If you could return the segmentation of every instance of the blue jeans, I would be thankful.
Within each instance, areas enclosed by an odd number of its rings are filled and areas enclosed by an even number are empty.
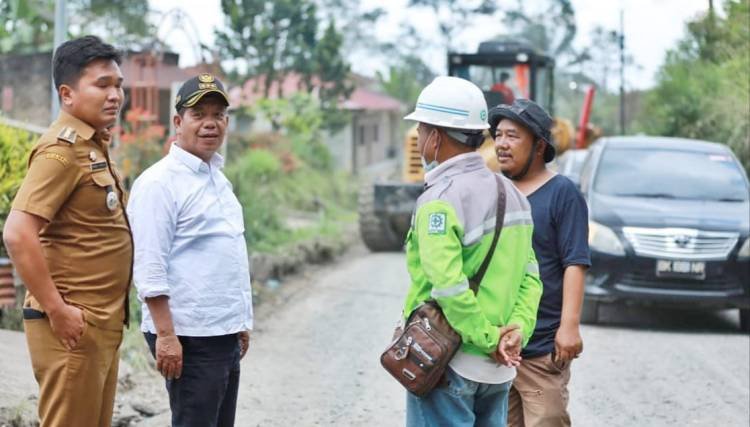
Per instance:
[[[177,336],[183,348],[183,369],[180,379],[166,380],[172,415],[172,427],[231,427],[235,425],[235,415],[240,373],[240,351],[237,333],[222,336],[204,337]],[[143,333],[153,356],[155,353],[156,335],[147,332]]]
[[[449,368],[445,372],[446,384],[440,385],[423,398],[407,392],[407,404],[406,427],[433,427],[440,426],[463,427],[505,427],[507,422],[508,396],[512,381],[501,384],[488,384],[475,382],[462,377]]]

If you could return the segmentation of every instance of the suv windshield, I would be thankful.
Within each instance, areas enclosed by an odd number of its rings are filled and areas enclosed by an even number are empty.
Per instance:
[[[660,149],[656,148],[618,148],[608,147],[603,154],[594,183],[594,191],[602,194],[622,196],[681,199],[736,201],[740,202],[748,200],[748,190],[743,176],[744,172],[731,155],[725,154]]]

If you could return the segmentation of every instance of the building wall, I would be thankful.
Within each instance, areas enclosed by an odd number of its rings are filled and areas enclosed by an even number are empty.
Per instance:
[[[395,113],[386,111],[373,111],[371,112],[362,112],[355,115],[353,122],[352,161],[355,172],[376,164],[396,158],[398,151],[398,144],[396,133]]]
[[[34,124],[40,126],[47,126],[50,122],[52,76],[51,59],[51,52],[25,55],[0,55],[0,94],[2,94],[2,101],[0,105],[3,114],[13,119]]]
[[[323,136],[325,145],[327,146],[332,156],[334,164],[336,168],[350,172],[352,172],[352,145],[353,137],[352,124],[350,123],[333,135],[325,131]]]

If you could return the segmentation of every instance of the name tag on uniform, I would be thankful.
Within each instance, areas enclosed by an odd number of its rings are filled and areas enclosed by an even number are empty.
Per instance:
[[[106,161],[101,161],[103,162],[99,162],[90,164],[90,168],[93,172],[94,171],[105,169],[107,168],[107,164]]]

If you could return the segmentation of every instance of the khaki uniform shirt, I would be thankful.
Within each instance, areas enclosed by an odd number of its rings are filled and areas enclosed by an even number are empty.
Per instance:
[[[13,202],[12,208],[44,218],[49,222],[40,232],[40,240],[52,279],[65,302],[81,308],[87,321],[103,329],[120,330],[127,319],[127,293],[131,279],[133,250],[132,239],[124,207],[127,201],[120,177],[109,157],[109,139],[95,134],[93,127],[62,111],[59,117],[41,137],[33,149],[29,161],[28,172]],[[27,292],[25,306],[41,310],[40,304]]]

